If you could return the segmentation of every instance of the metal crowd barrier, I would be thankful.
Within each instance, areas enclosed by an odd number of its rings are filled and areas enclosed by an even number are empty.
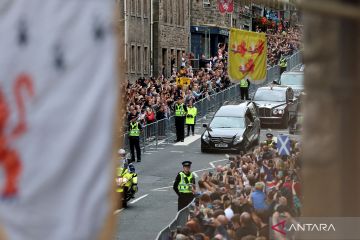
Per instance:
[[[179,227],[185,226],[186,222],[189,220],[190,210],[191,205],[194,204],[195,200],[195,198],[188,206],[178,212],[175,218],[171,223],[158,233],[157,238],[156,236],[155,240],[170,240],[174,239],[172,237],[173,234],[177,229]]]
[[[175,128],[175,117],[173,115],[167,119],[163,119],[146,125],[143,129],[140,139],[141,146],[144,153],[149,148],[157,149],[159,143],[168,143],[174,140],[176,135]],[[198,111],[197,122],[198,122],[211,111],[216,111],[227,101],[233,101],[240,97],[240,90],[239,83],[237,83],[224,90],[211,95],[198,101],[194,104]],[[257,88],[265,85],[275,80],[280,78],[280,70],[279,66],[268,67],[266,80],[262,84],[256,85],[252,84],[250,85],[249,94],[252,97]],[[297,52],[288,58],[288,70],[290,70],[301,63],[301,53]],[[129,150],[128,132],[123,135],[124,141],[124,147]],[[187,132],[187,129],[185,129],[185,136]]]

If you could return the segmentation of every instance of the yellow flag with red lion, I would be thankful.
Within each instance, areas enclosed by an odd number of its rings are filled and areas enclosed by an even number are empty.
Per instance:
[[[258,84],[262,82],[266,79],[267,66],[266,62],[267,56],[267,43],[265,33],[252,32],[236,29],[231,29],[230,33],[229,54],[229,69],[228,69],[230,78],[234,81],[239,80],[246,78],[250,80],[253,84]]]

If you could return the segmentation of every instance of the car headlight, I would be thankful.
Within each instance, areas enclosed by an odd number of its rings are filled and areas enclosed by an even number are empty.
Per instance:
[[[274,115],[280,115],[284,114],[284,110],[282,109],[274,109],[273,112]]]
[[[203,140],[208,143],[209,141],[209,137],[208,132],[205,132],[202,137]]]
[[[234,144],[236,144],[240,143],[243,139],[243,137],[241,136],[236,136],[234,140]]]

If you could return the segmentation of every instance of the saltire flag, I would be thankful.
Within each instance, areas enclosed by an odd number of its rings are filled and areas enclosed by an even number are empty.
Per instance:
[[[222,14],[229,13],[233,13],[234,9],[234,0],[218,0],[218,8],[220,13]]]
[[[6,0],[0,2],[0,148],[0,238],[15,240],[39,240],[43,239],[60,240],[81,240],[98,239],[111,212],[110,195],[113,178],[112,158],[115,112],[117,97],[116,67],[117,43],[113,28],[115,0],[69,0]]]
[[[229,50],[229,75],[232,81],[240,81],[241,79],[248,78],[251,82],[255,84],[259,84],[266,80],[267,65],[266,61],[267,57],[267,41],[265,33],[259,33],[241,30],[232,28],[230,31]]]

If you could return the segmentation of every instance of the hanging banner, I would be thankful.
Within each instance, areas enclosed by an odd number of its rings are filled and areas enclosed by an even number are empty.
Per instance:
[[[266,65],[267,53],[267,44],[266,37],[264,33],[260,33],[252,32],[236,29],[231,29],[230,33],[229,52],[229,74],[230,78],[234,81],[239,81],[247,77],[252,83],[257,84],[261,83],[266,80],[267,64]]]
[[[234,0],[218,0],[218,8],[220,13],[222,14],[229,13],[233,13],[234,9]]]
[[[69,1],[57,0],[16,0],[0,2],[0,30],[1,34],[0,41],[0,177],[0,228],[9,240],[32,240],[49,239],[54,240],[77,239],[81,240],[98,239],[110,209],[109,193],[112,182],[111,160],[114,114],[117,92],[115,64],[117,55],[115,36],[112,31],[112,23],[115,5],[113,0],[73,0]]]

